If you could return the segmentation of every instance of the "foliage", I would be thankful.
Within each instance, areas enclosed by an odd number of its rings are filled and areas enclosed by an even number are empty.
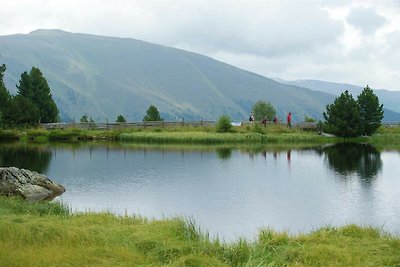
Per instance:
[[[268,119],[266,120],[272,121],[273,119],[276,115],[276,111],[275,109],[269,101],[267,104],[267,102],[260,100],[254,105],[252,109],[252,114],[253,112],[256,121],[262,121],[260,120],[264,117]]]
[[[366,135],[371,135],[376,132],[381,125],[381,121],[384,116],[383,107],[382,103],[380,106],[378,97],[374,94],[372,89],[370,89],[368,85],[366,86],[358,97],[357,101],[360,109],[361,123],[361,132]]]
[[[164,120],[160,117],[160,114],[156,107],[154,105],[150,105],[150,106],[146,112],[146,114],[143,119],[143,121],[160,121]]]
[[[56,105],[52,98],[49,87],[46,80],[43,76],[40,70],[34,67],[31,70],[29,74],[25,72],[21,74],[21,78],[17,86],[18,92],[16,96],[11,96],[4,86],[3,77],[6,68],[4,64],[0,68],[0,120],[8,123],[9,124],[32,124],[40,122],[55,122],[58,118],[58,110]]]
[[[361,129],[361,117],[359,107],[357,102],[347,90],[334,100],[334,103],[326,106],[326,112],[322,113],[333,134],[342,137],[355,137],[360,135]]]
[[[37,106],[26,98],[20,95],[17,95],[10,99],[10,103],[7,107],[4,114],[4,119],[7,121],[18,125],[23,124],[30,124],[39,122],[40,117],[39,116],[39,110]]]
[[[56,122],[59,112],[57,107],[53,99],[47,82],[42,73],[38,68],[32,67],[32,68],[29,74],[25,71],[21,76],[18,87],[18,94],[26,99],[36,106],[38,111],[38,114],[32,117],[39,117],[40,122],[45,123]],[[38,121],[33,121],[30,123],[35,123]]]
[[[262,134],[264,134],[265,133],[263,128],[264,128],[266,127],[262,127],[258,124],[254,124],[252,131],[255,133]]]
[[[89,122],[88,116],[87,115],[83,115],[80,119],[81,124],[82,123],[86,123]]]
[[[126,122],[126,120],[124,116],[123,115],[119,115],[116,120],[117,123],[122,123]]]
[[[315,122],[316,120],[315,119],[311,117],[306,116],[305,115],[304,122]]]
[[[4,73],[6,69],[6,67],[4,64],[0,66],[0,123],[2,123],[3,119],[3,115],[9,104],[11,97],[10,93],[9,93],[4,84],[3,77],[4,77]]]
[[[96,122],[91,118],[93,117],[88,117],[86,114],[84,115],[80,118],[80,122],[83,123],[88,123],[88,122],[92,123]]]
[[[327,111],[323,113],[326,123],[323,128],[338,136],[345,137],[355,137],[363,134],[368,135],[373,135],[381,125],[381,121],[383,118],[383,105],[379,105],[379,99],[367,85],[355,101],[350,93],[347,90],[335,99],[334,103],[326,106]]]
[[[220,116],[217,122],[216,127],[216,131],[220,133],[222,133],[231,132],[233,127],[231,121],[230,117],[226,115],[221,115],[223,116]]]

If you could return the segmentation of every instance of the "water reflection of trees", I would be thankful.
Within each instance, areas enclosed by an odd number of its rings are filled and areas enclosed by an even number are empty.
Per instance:
[[[232,153],[232,149],[230,148],[217,148],[216,151],[217,154],[220,159],[225,160],[229,159],[231,157]]]
[[[355,173],[364,181],[367,183],[371,183],[381,169],[382,167],[382,162],[380,152],[374,147],[368,144],[344,143],[341,143],[322,148],[321,151],[325,156],[329,166],[335,171],[340,174],[346,176],[350,174]]]
[[[30,146],[18,144],[10,144],[4,145],[0,144],[0,166],[5,167],[14,167],[27,169],[43,173],[47,171],[52,155],[51,151],[48,147],[42,146]]]

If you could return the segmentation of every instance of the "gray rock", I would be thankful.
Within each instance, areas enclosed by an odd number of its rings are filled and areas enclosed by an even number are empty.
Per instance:
[[[326,137],[337,137],[335,135],[323,132],[322,130],[319,134],[320,135]]]
[[[65,188],[63,186],[53,182],[45,176],[36,172],[23,169],[19,169],[14,167],[8,167],[6,168],[0,168],[0,195],[12,196],[14,195],[21,196],[25,199],[33,201],[44,200],[51,200],[65,192]]]

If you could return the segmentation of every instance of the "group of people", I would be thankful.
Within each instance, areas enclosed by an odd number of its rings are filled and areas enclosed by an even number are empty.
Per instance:
[[[291,124],[292,120],[291,112],[289,112],[287,116],[287,125],[290,129],[291,128]],[[268,124],[267,123],[267,118],[264,116],[263,115],[261,122],[264,125]],[[251,123],[254,122],[254,116],[252,113],[249,118],[249,120]],[[273,121],[276,125],[278,123],[278,119],[276,115],[273,120]]]

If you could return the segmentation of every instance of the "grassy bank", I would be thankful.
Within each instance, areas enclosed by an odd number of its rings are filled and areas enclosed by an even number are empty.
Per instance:
[[[16,129],[10,130],[0,130],[0,140],[13,140],[43,142],[52,141],[70,141],[101,140],[108,140],[137,143],[176,144],[258,144],[281,143],[317,143],[332,142],[332,138],[327,138],[319,136],[316,132],[304,131],[295,128],[291,129],[280,125],[274,125],[266,127],[252,127],[248,126],[242,127],[235,127],[233,132],[225,133],[217,133],[214,127],[176,127],[154,128],[136,128],[105,130],[84,130],[71,128],[67,129],[46,130],[40,129],[26,129],[20,130]]]
[[[127,143],[160,144],[170,144],[227,145],[254,145],[277,144],[314,144],[333,143],[346,141],[355,142],[364,142],[382,146],[390,145],[393,146],[400,146],[400,127],[381,127],[376,134],[371,137],[348,138],[348,139],[341,138],[320,136],[316,131],[306,131],[294,128],[290,129],[282,125],[270,125],[266,127],[255,125],[257,126],[250,126],[234,127],[233,131],[228,133],[217,133],[214,127],[200,126],[202,127],[189,127],[141,128],[113,129],[114,130],[84,130],[72,128],[64,129],[47,130],[41,129],[24,129],[0,130],[0,141],[5,141],[14,140],[39,142],[63,141],[72,142],[92,140],[101,140],[118,141]]]
[[[19,199],[0,197],[0,266],[128,266],[147,265],[158,266],[162,265],[181,266],[325,266],[396,266],[400,264],[400,239],[391,237],[371,228],[362,228],[352,225],[340,228],[324,228],[309,234],[293,236],[268,230],[260,231],[258,238],[252,242],[243,240],[227,243],[209,239],[206,234],[200,233],[192,222],[179,219],[152,220],[136,217],[119,217],[105,213],[71,214],[65,206],[53,203],[27,203]]]

